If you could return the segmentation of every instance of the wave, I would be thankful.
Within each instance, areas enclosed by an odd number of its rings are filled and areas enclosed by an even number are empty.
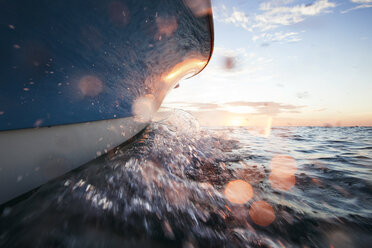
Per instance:
[[[255,137],[246,129],[203,129],[192,116],[182,111],[175,111],[165,119],[151,124],[146,130],[129,143],[124,144],[105,155],[62,177],[48,183],[40,188],[27,199],[4,209],[0,218],[0,247],[23,247],[32,243],[36,246],[83,247],[281,247],[331,247],[365,247],[372,242],[372,212],[370,208],[372,201],[372,185],[356,169],[347,171],[327,163],[335,161],[345,166],[347,160],[336,157],[323,157],[315,151],[311,158],[308,152],[296,151],[297,146],[288,141],[288,146],[283,147],[283,134],[289,129],[284,128],[265,142],[254,143]],[[272,183],[273,161],[278,151],[289,155],[285,156],[286,161],[295,161],[297,166],[292,187],[287,190]],[[258,215],[254,215],[255,203],[267,210]],[[234,182],[241,186],[234,190],[227,190]],[[323,135],[322,131],[312,130],[313,134]],[[244,186],[251,194],[248,198]]]

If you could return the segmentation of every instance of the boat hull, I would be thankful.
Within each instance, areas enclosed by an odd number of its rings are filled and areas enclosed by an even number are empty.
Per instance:
[[[39,0],[2,0],[0,4],[0,131],[0,204],[10,200],[39,186],[46,182],[67,172],[112,149],[132,137],[147,125],[169,91],[185,76],[198,74],[208,64],[213,48],[213,24],[209,0],[192,1],[186,0],[69,0],[61,1]]]
[[[26,129],[0,132],[0,154],[1,160],[0,183],[0,204],[5,202],[45,183],[50,180],[63,174],[91,160],[104,154],[132,137],[145,128],[146,123],[136,122],[133,117],[98,121],[32,129]]]

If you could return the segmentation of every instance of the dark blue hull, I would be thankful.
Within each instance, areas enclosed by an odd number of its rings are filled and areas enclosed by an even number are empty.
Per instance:
[[[38,0],[34,1],[14,0],[6,0],[0,2],[0,130],[9,130],[67,124],[127,117],[133,115],[132,104],[139,97],[150,94],[154,96],[158,106],[171,84],[161,86],[161,76],[179,63],[193,57],[207,62],[212,52],[212,26],[210,12],[200,16],[181,0],[144,1],[132,0],[111,1],[99,0],[72,0],[60,1]]]

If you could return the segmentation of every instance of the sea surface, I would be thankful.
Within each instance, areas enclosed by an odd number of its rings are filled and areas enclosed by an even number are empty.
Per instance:
[[[264,134],[254,129],[242,127],[227,127],[204,128],[187,112],[175,111],[166,118],[151,124],[140,134],[122,146],[70,173],[42,186],[27,198],[2,209],[0,215],[0,247],[332,247],[372,247],[372,127],[275,127]]]

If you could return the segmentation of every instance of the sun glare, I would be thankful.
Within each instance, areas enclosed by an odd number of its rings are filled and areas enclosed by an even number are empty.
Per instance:
[[[244,120],[236,118],[237,119],[230,119],[228,122],[228,126],[243,126],[244,124]]]

